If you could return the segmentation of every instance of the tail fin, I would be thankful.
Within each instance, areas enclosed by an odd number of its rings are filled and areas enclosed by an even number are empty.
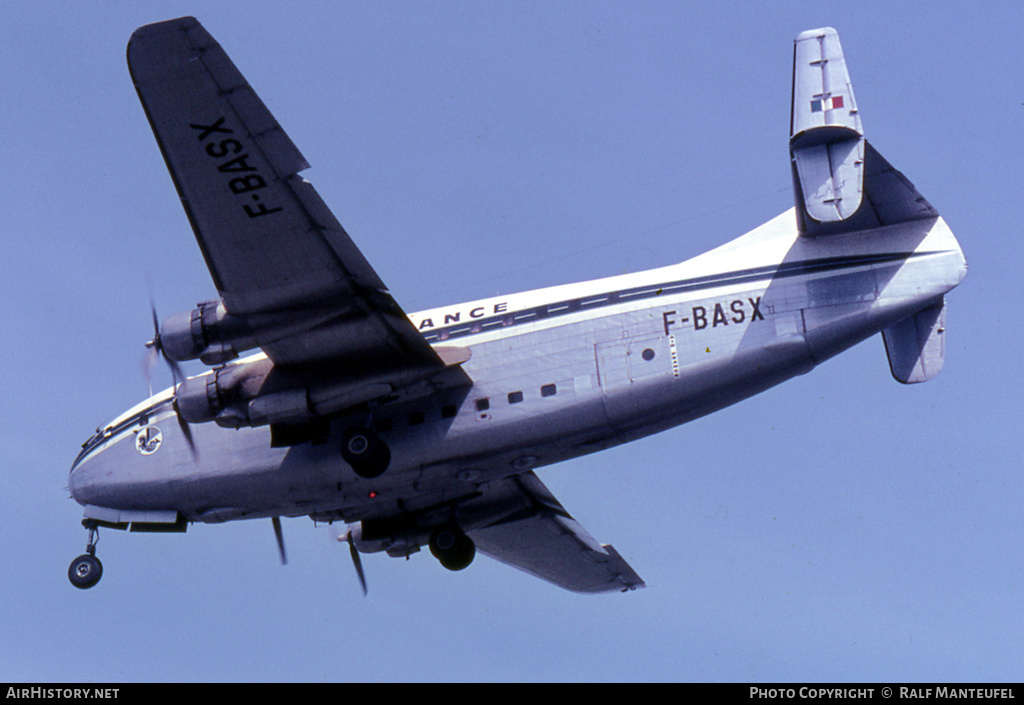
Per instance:
[[[816,236],[861,230],[938,216],[937,212],[902,174],[894,169],[865,139],[849,75],[837,32],[832,27],[802,32],[795,40],[790,147],[799,231],[805,236]]]

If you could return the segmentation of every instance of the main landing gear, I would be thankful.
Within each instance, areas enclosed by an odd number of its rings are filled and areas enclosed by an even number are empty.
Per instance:
[[[86,553],[74,559],[69,567],[68,576],[71,584],[80,589],[87,589],[93,587],[101,579],[103,570],[101,562],[95,556],[95,547],[98,540],[98,528],[95,521],[87,519],[82,522],[89,532]]]
[[[447,526],[438,529],[433,532],[429,541],[429,547],[432,554],[446,569],[454,571],[463,570],[471,564],[475,556],[476,550],[475,543],[459,527]]]
[[[354,428],[345,432],[341,446],[341,453],[344,460],[352,467],[356,474],[364,478],[375,478],[379,476],[386,470],[390,463],[391,455],[389,448],[373,431],[363,428]]]

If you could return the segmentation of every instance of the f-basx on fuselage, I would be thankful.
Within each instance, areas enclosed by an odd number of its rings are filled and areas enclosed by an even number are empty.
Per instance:
[[[280,517],[309,516],[317,521],[349,523],[345,538],[361,575],[360,551],[407,556],[426,545],[447,568],[462,569],[478,551],[571,590],[593,592],[641,587],[644,583],[614,549],[593,539],[543,486],[534,469],[668,429],[765,390],[881,331],[894,377],[906,383],[928,380],[942,368],[946,294],[965,277],[966,264],[957,241],[933,207],[865,141],[838,36],[830,29],[807,31],[796,39],[790,140],[796,207],[736,240],[694,259],[659,269],[483,300],[406,315],[309,183],[297,175],[307,163],[218,45],[193,18],[142,27],[131,39],[128,54],[132,77],[221,298],[159,324],[150,347],[171,362],[176,384],[116,418],[86,442],[70,473],[71,496],[85,507],[88,552],[72,563],[68,576],[79,588],[94,585],[102,572],[93,541],[99,527],[182,531],[190,523],[271,517],[284,556]],[[213,369],[182,380],[176,362],[199,358]]]

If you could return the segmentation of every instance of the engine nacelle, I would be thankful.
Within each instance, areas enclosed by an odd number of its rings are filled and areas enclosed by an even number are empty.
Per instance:
[[[172,315],[163,321],[160,328],[160,340],[163,351],[171,360],[182,361],[198,359],[208,365],[218,365],[237,358],[240,352],[254,346],[249,342],[241,344],[248,332],[241,321],[227,312],[221,300],[200,303],[196,309]]]
[[[350,529],[353,543],[360,553],[375,553],[385,551],[392,557],[407,557],[420,550],[420,545],[427,541],[429,534],[425,531],[411,526],[398,528],[390,526],[388,521],[365,520],[356,524],[350,525]]]
[[[269,359],[226,366],[197,377],[187,379],[179,384],[176,394],[177,406],[182,419],[191,424],[204,423],[213,420],[222,426],[235,428],[260,424],[259,420],[254,424],[249,413],[249,405],[259,394],[274,364]]]

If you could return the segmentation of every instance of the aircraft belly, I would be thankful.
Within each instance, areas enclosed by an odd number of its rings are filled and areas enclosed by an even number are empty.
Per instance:
[[[189,484],[190,515],[194,519],[206,522],[218,522],[258,515],[258,510],[278,510],[287,503],[289,496],[288,488],[298,478],[290,478],[283,472],[290,449],[269,448],[270,435],[268,427],[233,429],[224,429],[211,424],[203,424],[204,430],[209,429],[210,440],[207,444],[198,439],[199,455],[198,467]],[[305,469],[306,475],[315,469],[311,467]]]
[[[613,390],[604,397],[606,412],[614,426],[618,439],[623,442],[649,435],[690,421],[759,393],[792,377],[809,371],[813,367],[805,337],[794,332],[778,337],[758,348],[742,348],[712,341],[703,349],[703,357],[680,358],[679,376],[665,375],[631,380],[629,384]]]

